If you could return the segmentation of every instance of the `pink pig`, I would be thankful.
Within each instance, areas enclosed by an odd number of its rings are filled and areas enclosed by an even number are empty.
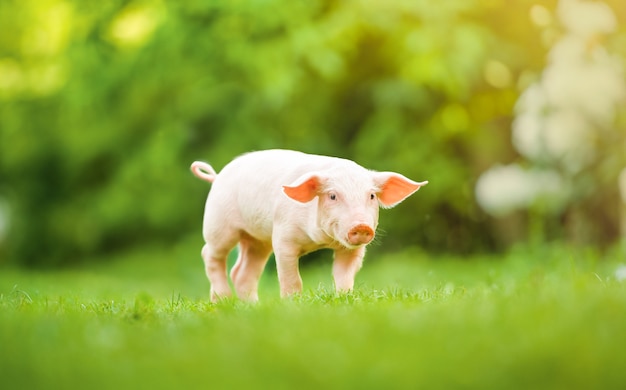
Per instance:
[[[379,205],[386,209],[395,206],[428,182],[415,182],[397,173],[370,171],[349,160],[285,150],[268,150],[244,154],[226,165],[218,175],[209,164],[196,161],[190,167],[196,176],[213,184],[206,202],[203,226],[203,235],[206,242],[202,250],[206,273],[211,285],[211,300],[232,296],[227,275],[227,256],[234,246],[239,242],[239,255],[230,275],[239,299],[258,301],[258,283],[271,252],[275,253],[281,296],[287,296],[302,291],[302,280],[299,273],[299,259],[302,255],[323,248],[334,249],[333,275],[336,291],[349,291],[353,288],[355,275],[361,267],[367,244],[373,240],[378,222]]]

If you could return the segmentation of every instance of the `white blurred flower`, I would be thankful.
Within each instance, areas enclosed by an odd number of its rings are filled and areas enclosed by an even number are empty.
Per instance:
[[[599,44],[598,35],[610,33],[616,29],[616,19],[611,9],[605,3],[576,0],[560,0],[557,14],[569,32],[553,46],[549,54],[549,65],[545,70],[541,81],[550,104],[560,108],[565,107],[583,112],[591,122],[605,126],[614,120],[617,103],[626,96],[626,88],[621,64]]]
[[[517,116],[514,120],[512,126],[512,141],[515,148],[518,152],[527,158],[534,161],[541,160],[545,154],[545,150],[542,139],[542,134],[543,118],[536,114],[530,113],[526,113]]]
[[[530,207],[538,198],[553,198],[562,196],[564,189],[563,182],[559,174],[553,171],[528,171],[515,164],[503,166],[496,166],[483,173],[478,180],[475,189],[476,197],[479,204],[485,211],[495,216],[504,215],[514,210]]]
[[[585,40],[572,35],[566,35],[556,42],[548,54],[548,60],[551,65],[558,65],[567,66],[573,63],[578,64],[586,61],[588,46]]]
[[[563,161],[573,172],[577,171],[592,159],[594,152],[591,146],[591,130],[585,117],[579,111],[570,109],[553,109],[549,111],[547,101],[541,85],[535,84],[528,88],[522,95],[516,107],[518,114],[512,125],[512,142],[517,151],[528,159],[537,162],[549,160],[554,161]]]
[[[533,23],[538,26],[545,27],[549,26],[552,22],[552,15],[550,11],[544,6],[539,4],[535,4],[530,8],[529,13],[530,18]]]
[[[516,106],[516,117],[512,126],[512,140],[515,147],[522,155],[535,162],[542,162],[556,160],[563,162],[570,172],[576,172],[588,164],[594,157],[592,138],[598,127],[609,127],[614,120],[618,106],[626,95],[626,88],[622,71],[618,62],[602,46],[589,44],[590,39],[569,33],[554,45],[549,54],[549,64],[543,73],[539,82],[533,84],[522,93]],[[570,30],[575,23],[588,23],[585,18],[578,20],[578,16],[589,4],[574,0],[566,0],[559,3],[560,14],[565,18]],[[589,9],[592,18],[597,16],[594,26],[601,26],[600,19],[605,20],[606,16],[595,15],[597,4],[593,3]],[[609,12],[612,18],[611,10],[601,6],[599,13]],[[594,31],[609,31],[598,27]]]
[[[517,113],[524,113],[541,114],[547,109],[548,101],[541,85],[537,83],[533,83],[521,94],[516,104],[515,109]]]
[[[564,167],[570,172],[574,173],[579,171],[592,161],[595,154],[592,145],[592,135],[591,130],[584,118],[578,111],[570,110],[560,110],[553,113],[546,118],[543,137],[547,154],[553,159],[563,162]]]
[[[540,84],[534,83],[527,88],[521,95],[518,100],[515,107],[517,114],[512,124],[512,141],[513,145],[518,152],[527,158],[534,160],[541,160],[545,152],[541,134],[543,123],[548,107],[548,102],[545,94]]]
[[[626,280],[626,265],[624,264],[620,264],[615,271],[615,274],[614,274],[617,281],[621,282],[625,280]]]
[[[584,37],[590,37],[596,34],[604,34],[612,32],[616,29],[617,24],[616,19],[611,9],[605,4],[601,2],[595,2],[576,0],[560,0],[557,11],[558,17],[569,32]]]
[[[618,102],[625,96],[624,82],[621,72],[613,61],[588,62],[562,64],[563,66],[551,65],[544,71],[541,83],[545,91],[547,99],[553,107],[566,108],[578,111],[586,115],[592,121],[603,125],[613,121]]]
[[[518,165],[509,165],[507,166],[496,166],[491,168],[480,176],[477,182],[475,191],[478,203],[484,210],[492,214],[505,214],[515,209],[520,208],[528,204],[532,195],[532,191],[531,187],[527,186],[525,174]]]
[[[600,151],[595,149],[596,137],[602,136],[603,130],[612,128],[617,112],[626,95],[626,85],[621,64],[600,45],[599,36],[614,31],[616,27],[616,19],[610,8],[601,2],[574,0],[560,0],[557,14],[567,30],[565,36],[554,45],[549,53],[548,64],[538,81],[530,85],[521,95],[515,107],[516,115],[512,125],[512,142],[517,151],[533,163],[556,165],[568,179],[589,165],[600,155]],[[494,215],[501,215],[518,208],[526,208],[536,204],[554,209],[566,206],[570,189],[565,187],[563,178],[554,170],[525,170],[516,165],[494,167],[480,176],[475,189],[477,200],[484,210]],[[626,173],[622,173],[620,184],[626,202]],[[535,8],[535,13],[544,11]]]

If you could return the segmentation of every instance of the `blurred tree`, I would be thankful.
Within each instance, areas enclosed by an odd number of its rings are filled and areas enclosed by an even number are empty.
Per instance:
[[[518,96],[517,82],[544,65],[544,49],[536,44],[545,34],[531,20],[552,17],[527,0],[447,0],[434,4],[427,0],[369,1],[204,1],[166,2],[158,0],[91,2],[64,0],[1,1],[0,6],[0,250],[4,260],[31,266],[70,264],[90,255],[153,241],[167,242],[199,230],[206,187],[189,175],[188,164],[195,159],[207,159],[218,169],[238,154],[254,149],[287,148],[351,158],[368,167],[380,170],[397,170],[417,180],[430,180],[430,185],[405,204],[382,215],[381,227],[386,230],[385,249],[416,244],[432,250],[467,251],[500,246],[493,233],[499,228],[477,206],[472,195],[476,177],[495,161],[510,161],[516,157],[509,140],[513,107]],[[617,15],[625,15],[623,2],[611,1]],[[625,38],[621,19],[616,42]]]

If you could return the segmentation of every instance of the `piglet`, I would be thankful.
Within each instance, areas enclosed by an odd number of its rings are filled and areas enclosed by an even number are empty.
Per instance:
[[[194,175],[213,184],[206,202],[203,226],[203,235],[206,243],[201,251],[207,276],[211,284],[211,301],[232,295],[227,274],[227,256],[234,246],[239,244],[238,258],[230,274],[237,295],[241,300],[258,301],[258,283],[271,252],[275,254],[281,296],[285,297],[302,291],[302,280],[299,273],[299,258],[305,254],[324,248],[334,249],[333,276],[337,292],[349,291],[353,288],[355,275],[362,265],[366,245],[374,239],[378,221],[379,206],[390,209],[429,182],[415,182],[398,173],[370,171],[349,160],[285,150],[264,150],[241,155],[227,164],[219,174],[207,163],[196,161],[190,166]]]

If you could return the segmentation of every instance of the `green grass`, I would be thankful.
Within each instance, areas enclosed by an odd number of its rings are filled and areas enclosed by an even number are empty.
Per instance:
[[[205,280],[195,241],[166,251],[155,249],[115,259],[106,264],[53,272],[0,271],[0,387],[8,389],[235,388],[301,389],[476,388],[512,389],[545,388],[622,388],[626,382],[626,283],[615,280],[615,271],[623,257],[618,251],[607,255],[563,249],[519,250],[506,256],[465,259],[452,257],[432,258],[418,251],[369,258],[358,277],[356,291],[348,295],[333,294],[329,260],[304,268],[305,293],[289,300],[279,300],[275,272],[268,269],[262,280],[261,303],[251,305],[232,300],[215,305],[208,302],[209,283]]]

